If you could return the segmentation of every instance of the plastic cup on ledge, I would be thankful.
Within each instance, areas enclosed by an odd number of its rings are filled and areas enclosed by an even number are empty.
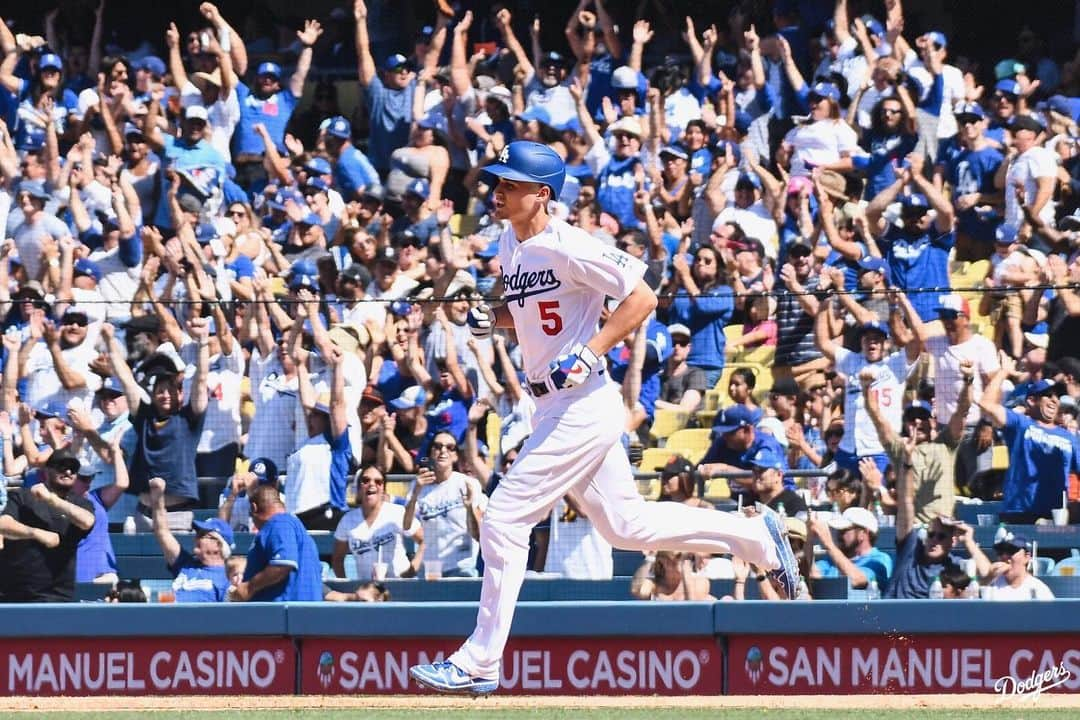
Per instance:
[[[425,575],[425,580],[437,580],[442,578],[442,561],[424,561]]]

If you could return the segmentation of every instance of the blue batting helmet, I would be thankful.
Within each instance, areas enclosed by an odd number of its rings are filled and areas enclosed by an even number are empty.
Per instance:
[[[549,186],[552,191],[552,198],[557,199],[561,193],[565,178],[565,164],[562,158],[548,146],[530,141],[515,141],[504,147],[496,163],[483,168],[484,172],[494,177],[523,182],[534,182]]]

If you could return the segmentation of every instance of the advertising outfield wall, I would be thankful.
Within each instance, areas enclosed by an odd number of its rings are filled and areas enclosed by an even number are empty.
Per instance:
[[[915,601],[779,603],[641,603],[633,602],[521,603],[503,665],[501,693],[513,694],[593,695],[967,693],[1013,692],[1038,685],[1048,692],[1080,693],[1080,599],[1049,602]],[[404,694],[422,692],[406,675],[409,665],[444,659],[472,629],[477,608],[465,603],[311,604],[277,605],[15,605],[4,607],[5,621],[0,629],[0,695]]]

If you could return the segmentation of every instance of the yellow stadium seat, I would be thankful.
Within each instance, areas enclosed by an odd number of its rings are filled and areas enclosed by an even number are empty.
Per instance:
[[[729,483],[725,478],[715,478],[706,481],[704,499],[711,501],[727,500],[731,498]]]
[[[391,480],[386,483],[385,492],[392,496],[404,498],[408,498],[411,487],[411,481]]]
[[[731,342],[741,337],[743,333],[743,324],[732,324],[725,326],[724,331],[726,343],[725,346],[727,355],[733,355],[737,353],[739,349],[731,347]]]
[[[721,398],[724,394],[716,389],[706,389],[704,397],[704,401],[702,409],[704,411],[716,412],[720,405]]]
[[[719,410],[704,410],[698,412],[696,415],[699,426],[710,428]]]
[[[739,361],[743,363],[751,363],[759,365],[764,368],[769,368],[775,361],[775,346],[769,345],[764,345],[745,351],[740,355]]]
[[[643,452],[642,459],[638,466],[640,471],[645,472],[658,472],[666,465],[673,453],[666,448],[646,448]]]
[[[650,435],[657,439],[662,439],[666,438],[676,431],[684,428],[689,417],[688,412],[669,409],[656,409],[654,420],[650,429]]]
[[[693,463],[698,463],[709,449],[711,429],[705,428],[701,429],[683,429],[672,434],[667,440],[665,448],[669,453],[676,453],[684,456]]]
[[[478,225],[479,217],[472,215],[454,214],[451,218],[449,225],[452,235],[460,237],[463,237],[474,233]]]
[[[1009,450],[1007,446],[1003,445],[996,445],[992,448],[991,465],[991,470],[1007,470],[1009,466]]]

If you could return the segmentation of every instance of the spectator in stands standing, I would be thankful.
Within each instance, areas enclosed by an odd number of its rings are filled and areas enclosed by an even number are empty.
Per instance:
[[[253,88],[241,83],[236,87],[240,105],[240,119],[234,135],[235,163],[237,174],[237,181],[242,187],[260,189],[266,179],[263,158],[265,151],[264,141],[255,129],[258,124],[265,127],[278,151],[283,154],[287,151],[284,144],[285,129],[302,96],[305,81],[311,66],[312,47],[322,33],[322,27],[317,20],[306,20],[303,29],[295,33],[302,46],[294,72],[286,89],[281,86],[282,67],[271,61],[261,63],[256,70],[256,81]]]
[[[990,565],[987,584],[992,588],[990,599],[997,601],[1054,600],[1054,595],[1044,582],[1031,574],[1029,566],[1032,561],[1032,542],[1022,535],[1007,532],[1006,537],[993,546],[999,560]]]
[[[175,592],[177,602],[212,602],[225,600],[229,584],[226,574],[225,563],[230,556],[233,542],[232,528],[225,522],[217,518],[200,521],[196,520],[192,524],[196,532],[193,549],[190,553],[182,547],[171,531],[164,500],[166,484],[163,479],[155,477],[149,480],[149,492],[154,534],[162,550],[164,559],[174,579],[172,587]]]
[[[927,340],[926,349],[934,364],[934,393],[935,415],[938,424],[943,426],[949,423],[959,399],[970,380],[971,398],[968,414],[963,420],[963,428],[972,428],[979,420],[979,411],[973,400],[982,394],[986,382],[998,368],[997,353],[993,343],[984,336],[975,334],[971,327],[971,312],[967,299],[958,294],[942,295],[936,310],[943,333],[930,335]],[[961,371],[961,366],[966,362],[972,363],[972,370],[970,374]],[[958,442],[962,436],[953,436]]]
[[[860,333],[861,353],[852,353],[827,336],[827,312],[817,315],[815,327],[816,342],[823,355],[833,361],[836,371],[846,378],[844,397],[844,434],[835,459],[838,466],[857,472],[859,458],[872,457],[881,471],[885,471],[888,460],[865,411],[865,400],[858,377],[863,368],[872,367],[876,376],[870,391],[878,393],[880,404],[889,423],[899,427],[902,411],[902,393],[907,379],[914,370],[925,341],[924,327],[918,315],[904,294],[897,292],[891,304],[891,320],[893,336],[902,349],[886,356],[885,348],[890,334],[889,326],[881,322],[871,322],[862,326]],[[910,332],[902,326],[901,309],[911,326]]]
[[[810,577],[815,578],[847,577],[852,587],[859,589],[868,587],[871,581],[875,581],[879,590],[885,587],[892,573],[893,561],[890,556],[874,546],[879,529],[877,521],[869,510],[859,507],[850,507],[839,516],[832,516],[827,522],[820,519],[811,519],[808,523],[808,538],[804,549],[810,562],[815,538],[826,551],[826,557],[812,564]],[[834,529],[838,534],[838,541],[831,535]]]
[[[316,545],[299,519],[287,512],[277,489],[269,485],[260,485],[253,490],[250,496],[252,521],[259,533],[248,553],[242,581],[231,586],[228,591],[228,600],[235,601],[276,602],[302,602],[322,600],[321,565]]]
[[[378,581],[388,578],[416,577],[423,556],[424,538],[422,526],[414,519],[407,529],[403,524],[405,507],[392,502],[387,502],[385,474],[377,467],[371,465],[356,474],[358,506],[343,516],[334,533],[335,540],[331,566],[338,578],[348,577],[345,568],[345,554],[352,553],[356,564],[356,577],[362,579],[372,578]],[[406,555],[404,541],[407,535],[416,543],[415,555],[411,561]],[[374,573],[375,562],[386,563],[386,577],[377,577]]]
[[[304,412],[307,439],[289,458],[287,463],[286,506],[290,512],[296,515],[308,530],[334,530],[347,510],[346,494],[352,450],[349,434],[345,389],[344,351],[332,344],[325,359],[331,370],[331,385],[328,403],[320,403],[311,382],[307,364],[308,353],[295,344],[293,351],[299,371],[299,393]]]
[[[195,463],[196,449],[208,402],[206,381],[209,363],[208,321],[202,317],[189,320],[189,334],[197,341],[197,358],[189,398],[185,404],[181,368],[160,366],[146,378],[147,390],[139,385],[125,359],[126,352],[116,339],[111,324],[105,323],[100,332],[107,343],[113,371],[123,387],[131,415],[136,444],[131,467],[131,483],[128,493],[140,494],[140,509],[145,516],[150,510],[146,494],[150,477],[162,477],[166,483],[165,505],[172,511],[188,510],[196,505],[199,497]]]
[[[676,293],[669,318],[689,328],[693,345],[686,362],[689,366],[702,369],[705,373],[705,382],[707,389],[715,386],[723,372],[726,338],[723,330],[731,318],[734,308],[734,296],[730,287],[720,280],[721,261],[719,252],[711,246],[701,246],[694,253],[692,266],[688,265],[683,254],[676,254],[672,262],[672,284],[669,290]]]
[[[95,523],[94,509],[89,501],[72,493],[79,468],[79,461],[66,453],[53,453],[44,469],[44,481],[28,489],[20,488],[11,492],[0,518],[0,535],[5,541],[0,549],[0,602],[70,602],[75,600],[75,567],[78,544],[90,533]]]
[[[806,384],[812,374],[822,371],[828,366],[814,345],[814,319],[821,309],[821,299],[816,293],[819,277],[816,260],[809,243],[799,241],[787,247],[787,261],[779,270],[779,282],[775,288],[777,305],[775,316],[777,324],[777,343],[773,376],[777,380],[786,376]]]
[[[1071,483],[1076,483],[1080,469],[1076,437],[1056,424],[1062,388],[1051,380],[1040,379],[1028,388],[1023,415],[1001,404],[1001,384],[1007,376],[1015,371],[1015,362],[1002,351],[1000,358],[1001,366],[977,402],[996,428],[1000,428],[1009,449],[1009,464],[1004,482],[1002,519],[1007,522],[1033,523],[1039,518],[1050,518],[1052,509],[1062,507],[1062,496],[1068,492]]]
[[[427,463],[421,462],[408,500],[402,525],[411,528],[415,517],[422,522],[425,541],[425,561],[441,562],[443,577],[477,577],[477,567],[479,524],[487,498],[477,480],[454,470],[458,457],[458,445],[454,435],[444,430],[435,434],[430,446],[431,459]]]

